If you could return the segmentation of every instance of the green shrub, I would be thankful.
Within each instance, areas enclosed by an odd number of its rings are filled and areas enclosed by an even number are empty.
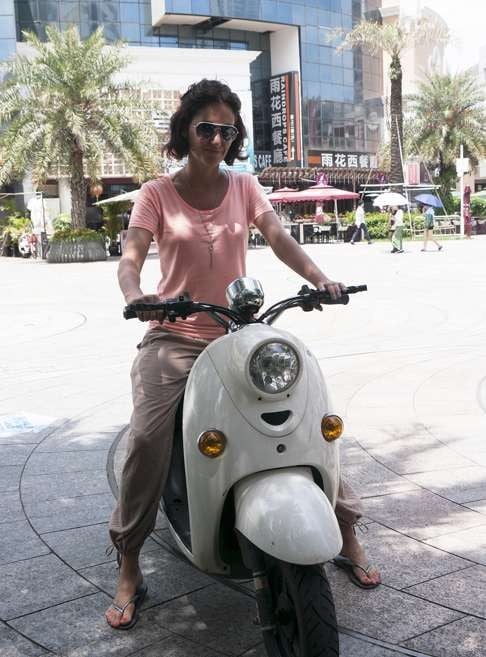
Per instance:
[[[78,242],[99,241],[104,243],[103,235],[99,232],[91,229],[83,228],[79,229],[64,228],[64,229],[55,231],[51,240],[53,242]]]
[[[477,198],[475,199],[471,199],[471,212],[473,216],[477,216],[484,217],[486,216],[486,199]]]
[[[379,212],[366,212],[366,221],[370,237],[375,240],[380,239],[389,239],[390,235],[389,222],[388,214]],[[415,230],[423,230],[424,226],[423,216],[419,213],[411,213],[412,220],[414,224]],[[344,226],[354,222],[354,213],[348,212],[341,220]],[[409,226],[409,217],[408,212],[404,209],[404,226],[406,230]]]
[[[61,213],[53,219],[53,226],[55,231],[63,231],[71,228],[72,222],[72,216],[68,213]]]
[[[126,212],[131,205],[131,202],[122,202],[107,204],[102,206],[104,226],[106,233],[111,240],[115,241],[119,232],[123,229],[122,214]]]
[[[471,198],[471,212],[472,216],[477,217],[486,217],[486,199],[476,198]],[[460,213],[460,208],[461,204],[459,198],[454,198],[454,212],[458,214]]]
[[[20,236],[24,233],[32,230],[31,220],[28,218],[17,213],[8,217],[5,224],[0,231],[0,235],[3,237],[6,233],[9,233],[12,240],[12,244],[17,244]]]

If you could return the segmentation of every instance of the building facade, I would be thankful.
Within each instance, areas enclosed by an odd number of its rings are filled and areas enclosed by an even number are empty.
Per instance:
[[[360,171],[366,176],[377,167],[376,154],[383,135],[383,65],[381,56],[371,57],[356,51],[336,52],[333,29],[349,30],[363,18],[377,13],[382,0],[2,0],[1,4],[11,8],[3,30],[0,9],[0,59],[11,54],[14,38],[20,50],[23,30],[33,31],[43,38],[46,26],[52,24],[61,28],[74,24],[78,26],[82,37],[86,37],[101,25],[109,43],[122,39],[127,43],[133,63],[127,68],[127,77],[142,83],[161,99],[161,114],[158,120],[162,129],[167,128],[167,117],[177,102],[178,95],[192,80],[213,76],[226,81],[242,98],[244,119],[249,130],[248,152],[254,169],[316,167],[332,173]],[[105,177],[123,178],[129,175],[120,163],[113,162]]]

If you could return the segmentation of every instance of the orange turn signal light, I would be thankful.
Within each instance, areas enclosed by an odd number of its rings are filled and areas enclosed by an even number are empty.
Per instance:
[[[227,440],[224,434],[220,431],[212,429],[202,433],[199,437],[197,442],[200,452],[205,456],[209,458],[216,458],[223,454],[226,448]]]
[[[326,441],[331,442],[341,437],[344,429],[344,425],[343,421],[340,417],[336,415],[331,414],[329,415],[324,415],[321,422],[321,431],[323,436]]]

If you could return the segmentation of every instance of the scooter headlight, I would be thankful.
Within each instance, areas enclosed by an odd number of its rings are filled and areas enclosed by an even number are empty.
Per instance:
[[[291,387],[297,379],[300,371],[300,364],[297,352],[290,346],[284,343],[278,342],[271,342],[263,345],[255,351],[250,360],[249,369],[251,380],[258,389],[266,393],[279,393],[284,391]]]

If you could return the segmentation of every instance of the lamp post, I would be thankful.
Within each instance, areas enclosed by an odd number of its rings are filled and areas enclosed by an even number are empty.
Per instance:
[[[463,146],[461,143],[460,150],[460,157],[456,161],[456,171],[460,179],[460,233],[461,237],[464,237],[464,174],[469,171],[469,158],[464,158]]]

